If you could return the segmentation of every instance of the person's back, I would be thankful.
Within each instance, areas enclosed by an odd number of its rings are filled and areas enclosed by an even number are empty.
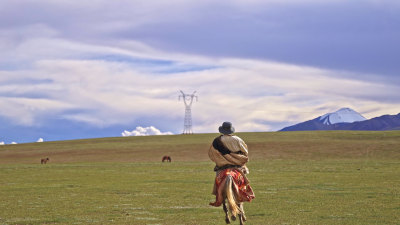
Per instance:
[[[210,159],[216,163],[215,169],[217,172],[220,168],[235,167],[245,167],[245,165],[248,161],[248,150],[247,146],[243,140],[237,136],[230,134],[224,134],[216,138],[215,138],[209,150],[209,155]]]
[[[231,134],[226,134],[228,135],[224,135],[220,136],[221,140],[225,146],[229,149],[234,153],[243,154],[248,155],[248,150],[247,146],[243,140],[239,137],[235,135]]]

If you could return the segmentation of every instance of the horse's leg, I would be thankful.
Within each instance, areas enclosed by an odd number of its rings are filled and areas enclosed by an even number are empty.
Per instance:
[[[224,198],[223,205],[223,209],[225,213],[226,219],[225,220],[227,224],[230,224],[230,219],[229,218],[228,211],[225,200]]]
[[[243,216],[242,214],[239,214],[239,217],[240,225],[244,225],[244,221]]]
[[[246,221],[246,219],[243,207],[243,203],[239,203],[240,212],[239,217],[240,225],[244,225],[244,221]]]
[[[240,203],[240,207],[242,218],[243,216],[243,221],[247,221],[247,219],[245,215],[244,206],[243,208],[243,203],[244,202]]]

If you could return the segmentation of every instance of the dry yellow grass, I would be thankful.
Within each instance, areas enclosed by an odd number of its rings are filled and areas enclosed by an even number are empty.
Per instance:
[[[196,134],[191,135],[150,136],[140,137],[123,137],[90,139],[11,145],[0,146],[0,163],[40,163],[40,158],[49,157],[51,163],[90,162],[160,162],[163,155],[170,155],[173,161],[209,161],[207,151],[212,141],[218,134]],[[400,131],[375,132],[367,131],[315,131],[313,132],[271,132],[249,133],[237,133],[241,138],[245,140],[249,147],[251,160],[264,159],[301,159],[348,158],[400,159]]]

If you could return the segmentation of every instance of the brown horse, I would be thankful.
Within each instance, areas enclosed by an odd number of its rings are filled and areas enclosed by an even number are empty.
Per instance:
[[[162,162],[167,161],[167,162],[171,162],[171,157],[169,156],[163,156],[162,161]]]
[[[41,164],[45,164],[51,159],[47,158],[42,158],[41,160]]]

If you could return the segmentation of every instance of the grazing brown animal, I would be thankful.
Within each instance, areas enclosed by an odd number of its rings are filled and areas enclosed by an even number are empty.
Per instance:
[[[169,156],[163,156],[162,161],[162,162],[167,161],[167,162],[171,162],[171,157]]]
[[[51,159],[47,158],[42,158],[41,160],[41,164],[45,164]]]

